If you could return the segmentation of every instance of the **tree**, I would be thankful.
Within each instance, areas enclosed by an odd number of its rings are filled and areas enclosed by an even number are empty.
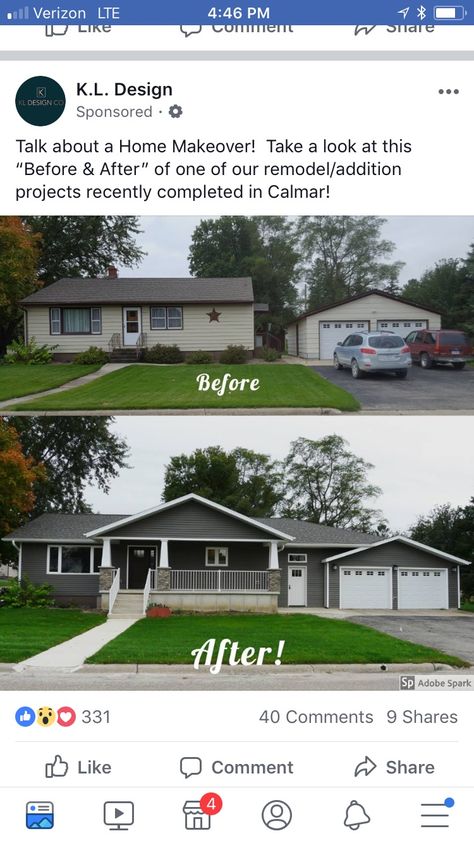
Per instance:
[[[413,279],[406,284],[403,290],[404,297],[422,305],[441,311],[443,327],[464,330],[474,335],[474,256],[471,252],[466,260],[454,259],[439,261],[435,266],[424,273],[419,280]]]
[[[0,327],[0,353],[3,353],[7,345],[20,332],[22,323],[22,312],[19,306],[19,301],[24,297],[34,292],[37,287],[36,275],[38,256],[38,237],[30,233],[23,225],[19,217],[0,217],[0,310],[1,314]]]
[[[449,504],[437,506],[426,515],[420,517],[410,529],[409,534],[412,539],[436,548],[470,562],[474,563],[474,496],[465,507],[454,507]],[[474,564],[468,567],[461,566],[461,586],[463,593],[467,599],[474,597]]]
[[[8,422],[16,431],[26,457],[44,465],[44,474],[36,478],[34,485],[35,503],[29,514],[34,517],[44,512],[88,512],[90,508],[85,499],[86,485],[93,482],[103,491],[108,491],[111,480],[118,475],[120,469],[126,466],[128,447],[122,439],[111,432],[112,420],[106,417],[11,417]]]
[[[271,516],[282,496],[279,466],[267,456],[244,448],[237,448],[227,453],[220,446],[212,446],[205,449],[198,449],[189,455],[183,454],[172,457],[166,469],[163,500],[168,501],[192,493],[199,495],[248,516],[260,517]]]
[[[393,293],[398,293],[398,279],[403,263],[389,260],[396,246],[381,236],[381,229],[387,220],[373,216],[310,216],[299,218],[296,229],[305,266],[305,273],[309,288],[309,307],[316,308],[361,293],[373,288],[384,289]]]
[[[145,253],[136,245],[136,237],[141,233],[138,218],[134,216],[32,216],[23,218],[30,231],[40,236],[40,247],[38,277],[42,286],[46,286],[64,277],[99,277],[105,274],[108,266],[115,263],[128,267],[136,267]]]
[[[33,457],[25,455],[17,431],[4,419],[0,419],[0,536],[4,536],[22,524],[33,510],[35,503],[35,486],[44,478],[44,468]],[[0,547],[0,559],[5,562],[15,561],[15,554],[10,546],[2,543]]]
[[[292,443],[289,454],[283,464],[286,490],[285,498],[280,510],[284,516],[341,528],[348,528],[365,532],[375,532],[384,536],[387,532],[387,523],[379,510],[369,508],[365,502],[380,496],[381,490],[367,480],[368,471],[374,467],[350,451],[345,440],[340,436],[333,434],[318,440],[311,440],[301,437]]]
[[[189,257],[190,272],[195,276],[208,277],[239,277],[252,276],[255,300],[269,304],[270,315],[265,319],[281,324],[285,321],[285,315],[293,315],[297,294],[296,287],[298,256],[292,225],[285,217],[233,217],[229,216],[211,220],[203,220],[196,228],[192,236]]]

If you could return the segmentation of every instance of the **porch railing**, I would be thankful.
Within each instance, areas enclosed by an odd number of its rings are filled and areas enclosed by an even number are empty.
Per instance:
[[[206,570],[170,570],[170,591],[187,591],[210,592],[233,591],[245,592],[268,591],[268,571],[254,571]]]
[[[149,601],[150,591],[152,587],[152,583],[154,571],[150,568],[148,571],[147,577],[144,588],[143,597],[143,614],[145,615],[147,610]]]
[[[108,612],[109,616],[112,613],[113,607],[119,591],[120,587],[120,572],[118,569],[115,573],[114,577],[109,593],[109,601]]]
[[[109,351],[111,352],[117,349],[121,349],[121,336],[119,332],[112,334],[108,344]]]

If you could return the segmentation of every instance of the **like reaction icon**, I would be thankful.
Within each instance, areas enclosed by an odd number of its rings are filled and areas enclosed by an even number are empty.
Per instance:
[[[69,767],[68,768],[68,763],[64,761],[60,755],[56,755],[54,761],[51,763],[46,763],[45,768],[45,774],[46,778],[60,777],[64,777],[67,775]]]
[[[67,706],[63,706],[57,710],[57,721],[58,725],[64,727],[68,727],[73,725],[76,719],[76,714],[73,708]]]
[[[25,706],[18,709],[15,714],[15,719],[17,724],[22,727],[28,727],[34,724],[36,719],[36,715],[34,710],[29,707]]]

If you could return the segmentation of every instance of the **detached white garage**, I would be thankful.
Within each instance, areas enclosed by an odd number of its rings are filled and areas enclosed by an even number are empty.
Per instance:
[[[438,312],[383,291],[371,290],[344,300],[305,313],[289,324],[287,331],[288,352],[290,355],[324,360],[332,360],[335,346],[354,331],[368,330],[375,331],[385,330],[394,332],[405,338],[412,330],[426,328],[437,329],[441,328],[441,316]]]

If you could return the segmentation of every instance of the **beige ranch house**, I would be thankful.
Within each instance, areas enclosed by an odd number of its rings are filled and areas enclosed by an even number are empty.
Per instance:
[[[159,344],[176,344],[185,354],[197,350],[209,352],[216,357],[229,345],[243,345],[251,357],[254,350],[254,294],[251,278],[119,278],[115,268],[110,268],[107,278],[64,278],[23,299],[25,342],[34,338],[39,343],[55,347],[55,360],[68,361],[91,346],[96,346],[111,354],[112,359],[132,360],[140,355],[141,350]]]
[[[441,328],[441,317],[440,313],[384,291],[373,290],[305,313],[289,324],[287,331],[288,353],[293,356],[326,360],[332,360],[337,343],[342,341],[354,331],[391,331],[405,338],[412,330],[426,328],[436,330]]]

